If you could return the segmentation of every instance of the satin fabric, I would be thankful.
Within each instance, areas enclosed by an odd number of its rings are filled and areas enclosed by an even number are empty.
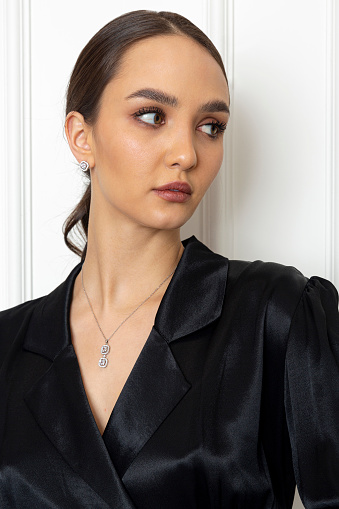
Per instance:
[[[69,313],[74,281],[82,265],[77,266],[60,286],[49,295],[0,313],[0,509],[64,508],[189,509],[202,508],[291,509],[296,481],[306,509],[339,508],[339,331],[338,296],[332,284],[320,278],[307,279],[295,269],[272,263],[231,261],[211,251],[195,238],[183,240],[185,250],[159,307],[152,330],[113,410],[103,436],[99,433],[86,396],[70,334]]]

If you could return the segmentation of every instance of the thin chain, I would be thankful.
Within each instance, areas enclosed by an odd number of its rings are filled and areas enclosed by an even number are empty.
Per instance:
[[[175,269],[169,274],[151,294],[137,306],[138,307],[131,312],[120,324],[107,339],[103,331],[95,314],[91,303],[85,288],[83,278],[83,267],[82,265],[81,272],[81,277],[82,287],[93,315],[100,331],[102,335],[105,340],[106,345],[109,341],[118,330],[142,305],[154,295],[167,280],[171,276],[172,276],[175,271]]]

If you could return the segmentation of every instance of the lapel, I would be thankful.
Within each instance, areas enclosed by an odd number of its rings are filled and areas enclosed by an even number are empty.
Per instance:
[[[135,507],[131,501],[116,471],[97,427],[85,393],[77,360],[71,341],[69,319],[70,306],[74,281],[81,268],[80,263],[73,270],[64,283],[38,303],[30,323],[23,345],[25,350],[38,354],[51,361],[44,373],[26,394],[25,401],[39,426],[65,460],[101,497],[111,507],[131,509]]]
[[[69,313],[74,281],[81,268],[81,264],[75,267],[64,283],[46,297],[40,300],[33,315],[24,343],[25,349],[45,357],[51,361],[50,367],[26,395],[26,402],[40,427],[71,467],[110,504],[116,507],[133,507],[121,479],[124,474],[141,449],[172,410],[185,395],[191,386],[175,359],[170,348],[171,343],[206,326],[220,316],[225,293],[228,264],[227,259],[211,251],[193,236],[183,242],[185,249],[176,270],[160,304],[153,327],[141,353],[134,366],[118,399],[102,438],[98,430],[85,393],[76,356],[71,342]]]

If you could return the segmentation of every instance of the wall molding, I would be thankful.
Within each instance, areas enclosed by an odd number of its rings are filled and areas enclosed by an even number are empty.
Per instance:
[[[326,194],[325,243],[325,274],[326,278],[333,280],[334,274],[334,192],[335,167],[335,138],[334,140],[335,128],[334,101],[335,101],[334,90],[334,0],[326,0],[326,71],[325,75],[326,83],[326,112],[325,135],[325,150]]]
[[[339,285],[339,206],[338,202],[339,192],[339,150],[337,141],[339,133],[339,37],[337,33],[339,26],[339,10],[335,0],[327,0],[326,5],[326,106],[325,148],[326,152],[325,157],[326,183],[326,221],[325,244],[325,274],[326,278],[334,282],[338,288]]]
[[[24,301],[32,299],[33,289],[32,236],[32,160],[31,156],[32,138],[32,124],[31,126],[32,114],[31,83],[31,0],[21,0],[21,15],[22,37],[21,59],[22,71],[22,81],[21,85],[22,91],[21,124],[22,154],[21,177],[23,186],[21,199],[22,201],[21,207],[23,212],[23,221],[21,226],[22,244],[22,256],[23,286],[22,290]]]
[[[6,257],[7,251],[5,241],[7,234],[5,215],[7,208],[6,204],[7,174],[5,170],[7,166],[6,155],[6,140],[5,117],[5,41],[4,36],[0,38],[0,110],[2,113],[0,116],[0,148],[2,156],[2,163],[0,171],[2,184],[0,187],[0,309],[4,308],[6,304],[6,300],[8,285],[5,268],[6,266]],[[2,0],[0,2],[0,29],[2,34],[5,35],[5,6]]]
[[[2,162],[0,170],[1,179],[0,194],[0,309],[2,309],[6,306],[7,302],[8,281],[6,268],[7,266],[7,261],[6,257],[7,253],[6,243],[7,233],[7,191],[7,163],[6,144],[5,111],[6,102],[5,99],[5,66],[6,60],[5,33],[6,27],[5,4],[3,0],[0,0],[0,28],[2,36],[0,39],[0,110],[2,113],[0,116],[0,148],[2,156]]]
[[[203,200],[201,208],[201,239],[212,249],[229,257],[234,257],[233,192],[233,149],[232,123],[230,122],[226,132],[224,145],[225,153],[223,164],[217,177]],[[228,77],[231,99],[233,95],[233,57],[234,53],[233,30],[233,22],[234,0],[205,0],[203,4],[203,17],[205,21],[203,29],[217,47],[223,59]]]
[[[334,66],[333,73],[334,104],[333,105],[334,116],[333,127],[333,137],[334,151],[333,155],[334,159],[333,164],[334,168],[333,169],[334,178],[333,187],[333,215],[334,219],[333,226],[333,280],[338,289],[339,287],[339,201],[339,148],[338,144],[339,130],[339,36],[338,32],[339,28],[339,8],[336,1],[332,0],[332,10],[333,22],[332,26],[333,32],[333,52],[334,52],[332,61]]]
[[[31,117],[30,81],[30,0],[2,0],[1,5],[2,15],[2,48],[1,65],[2,71],[1,98],[3,109],[3,113],[1,129],[2,133],[3,175],[3,194],[0,206],[1,214],[1,266],[0,270],[1,294],[1,308],[12,306],[30,298],[32,294],[31,247],[31,157],[30,121]]]

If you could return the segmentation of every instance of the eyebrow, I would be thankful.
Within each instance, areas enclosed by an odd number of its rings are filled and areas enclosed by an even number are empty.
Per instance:
[[[173,107],[178,106],[178,100],[175,96],[169,95],[159,90],[148,88],[146,89],[141,89],[129,95],[126,99],[136,98],[139,97],[148,99],[153,100],[162,104],[166,105],[173,106]]]
[[[144,98],[152,100],[168,106],[177,107],[179,103],[178,98],[172,95],[170,95],[160,90],[149,88],[144,88],[136,91],[126,97],[126,99],[139,98]],[[200,112],[206,112],[210,113],[217,112],[223,112],[230,113],[228,105],[224,101],[220,100],[212,100],[202,105],[199,109]]]
[[[219,100],[213,100],[215,101],[210,101],[204,104],[200,107],[200,111],[203,112],[211,112],[209,113],[218,112],[225,112],[229,114],[230,112],[228,105],[223,101]]]

